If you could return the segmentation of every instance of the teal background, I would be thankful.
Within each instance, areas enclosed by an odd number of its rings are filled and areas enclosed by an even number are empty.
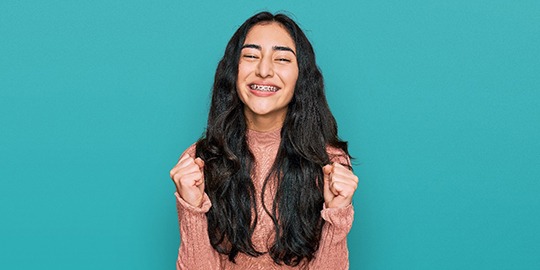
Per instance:
[[[0,268],[10,269],[174,269],[179,239],[173,187],[168,174],[181,152],[203,134],[213,74],[230,36],[243,21],[259,10],[288,10],[306,31],[313,44],[326,81],[328,99],[339,124],[341,137],[349,141],[361,182],[355,196],[355,222],[349,237],[351,269],[540,269],[540,1],[467,0],[445,1],[177,1],[0,1]]]

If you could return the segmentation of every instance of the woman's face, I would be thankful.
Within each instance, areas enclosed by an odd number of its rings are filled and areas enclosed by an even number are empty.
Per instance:
[[[280,24],[273,22],[272,23],[260,24],[254,26],[249,30],[242,48],[238,67],[237,90],[239,96],[244,105],[244,112],[250,127],[250,123],[262,121],[268,123],[273,122],[281,127],[287,111],[287,107],[293,96],[298,74],[298,66],[296,56],[296,48],[294,42],[288,33]]]

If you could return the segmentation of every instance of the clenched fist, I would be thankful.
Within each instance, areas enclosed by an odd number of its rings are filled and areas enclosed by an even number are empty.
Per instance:
[[[180,159],[173,169],[170,172],[170,176],[174,183],[177,191],[181,198],[189,204],[195,207],[201,207],[204,196],[204,161],[199,158],[192,158],[189,154],[185,153]]]
[[[324,179],[324,197],[326,208],[342,208],[347,206],[351,203],[353,195],[358,185],[358,177],[349,169],[338,163],[334,162],[334,163],[323,167]]]

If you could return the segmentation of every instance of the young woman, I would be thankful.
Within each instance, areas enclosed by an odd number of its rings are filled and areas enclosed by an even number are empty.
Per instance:
[[[298,25],[286,15],[261,12],[245,21],[231,38],[216,71],[206,135],[185,151],[170,174],[175,185],[181,237],[177,269],[348,269],[348,252],[346,238],[353,221],[352,197],[357,187],[358,179],[352,172],[346,142],[338,139],[336,122],[328,106],[325,96],[322,76],[316,64],[312,46]]]

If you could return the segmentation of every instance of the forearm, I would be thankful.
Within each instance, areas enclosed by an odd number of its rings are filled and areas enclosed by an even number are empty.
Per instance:
[[[207,230],[207,220],[205,214],[211,206],[210,200],[206,194],[204,199],[203,204],[200,208],[194,207],[188,204],[179,197],[178,193],[176,193],[177,206],[181,239],[177,262],[177,269],[202,270],[213,269],[220,269],[220,260],[219,255],[210,243]]]

